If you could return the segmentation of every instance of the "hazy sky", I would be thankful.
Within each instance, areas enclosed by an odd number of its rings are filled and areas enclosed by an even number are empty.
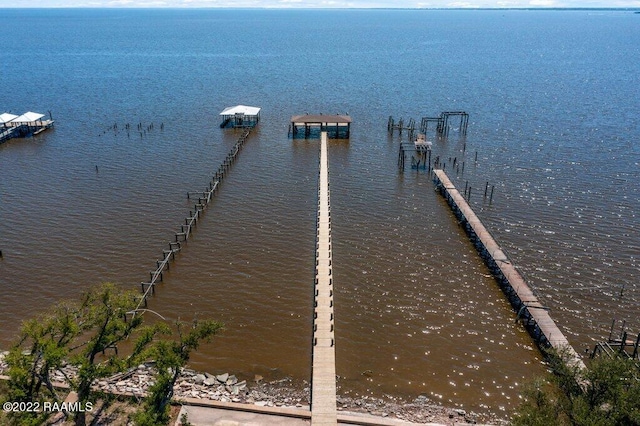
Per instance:
[[[640,8],[640,0],[395,0],[249,0],[85,0],[0,0],[0,8],[13,7],[182,7],[188,8],[201,7],[237,7],[300,8],[370,8],[389,7],[394,8],[489,7],[505,8],[514,7],[633,7]]]

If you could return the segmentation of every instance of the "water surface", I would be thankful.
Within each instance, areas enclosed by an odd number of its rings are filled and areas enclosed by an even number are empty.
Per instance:
[[[331,141],[329,148],[335,285],[338,384],[341,394],[415,398],[420,393],[446,403],[486,412],[508,413],[515,406],[522,381],[544,371],[539,354],[424,171],[397,169],[399,137],[386,135],[387,116],[421,119],[450,109],[470,112],[469,136],[461,140],[453,128],[449,139],[433,145],[458,187],[471,186],[473,208],[528,279],[579,353],[607,336],[612,318],[626,319],[630,329],[637,332],[640,187],[639,94],[640,32],[636,14],[620,11],[351,11],[185,10],[62,10],[0,10],[2,40],[15,40],[0,53],[0,109],[18,114],[29,110],[52,113],[57,127],[35,138],[0,145],[0,289],[0,346],[9,346],[22,320],[45,310],[53,302],[74,297],[93,282],[112,281],[137,290],[192,207],[185,192],[203,189],[239,135],[218,127],[218,113],[227,106],[241,104],[262,106],[262,119],[191,239],[157,290],[150,307],[169,318],[211,317],[225,321],[227,330],[193,359],[193,367],[213,372],[229,371],[244,376],[292,377],[301,385],[310,378],[311,326],[318,154],[318,142],[287,139],[289,116],[306,112],[349,113],[354,121],[350,141]],[[482,195],[487,182],[496,189],[491,205]]]

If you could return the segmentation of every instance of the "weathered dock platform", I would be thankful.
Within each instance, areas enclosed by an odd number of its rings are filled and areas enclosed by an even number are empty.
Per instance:
[[[314,307],[311,397],[312,425],[337,425],[335,349],[333,296],[330,205],[327,144],[328,137],[326,132],[321,132],[321,139],[319,176],[316,259],[316,268],[314,294]]]
[[[456,216],[460,220],[471,240],[491,271],[528,331],[541,348],[552,348],[563,353],[569,357],[568,362],[580,368],[586,368],[580,357],[570,345],[567,339],[548,313],[549,309],[543,305],[522,276],[503,251],[493,237],[473,211],[467,202],[452,183],[444,171],[437,168],[434,172],[434,181],[437,188],[447,201]]]
[[[0,143],[1,143],[15,137],[18,137],[19,132],[19,128],[15,127],[10,127],[8,128],[0,128]]]
[[[401,142],[399,148],[398,161],[398,165],[401,170],[405,169],[406,154],[409,154],[411,161],[411,169],[427,169],[427,166],[431,167],[432,142],[426,140],[426,136],[422,133],[419,133],[413,141],[405,142]]]
[[[636,361],[640,361],[640,333],[638,333],[635,339],[629,339],[630,335],[626,328],[626,321],[622,321],[622,326],[618,337],[613,336],[613,332],[616,322],[615,318],[612,322],[610,333],[607,341],[603,342],[598,342],[590,355],[591,360],[597,356],[604,355],[613,358],[616,356],[625,356]]]

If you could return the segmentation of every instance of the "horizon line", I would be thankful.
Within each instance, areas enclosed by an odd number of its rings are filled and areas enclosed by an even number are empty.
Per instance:
[[[329,6],[325,7],[320,7],[304,6],[298,7],[284,6],[263,6],[243,7],[221,6],[200,6],[194,7],[170,5],[172,6],[143,6],[139,5],[125,6],[120,5],[114,6],[109,6],[102,5],[98,6],[36,6],[32,7],[18,6],[0,6],[0,10],[7,9],[23,9],[27,10],[46,9],[112,9],[139,10],[162,9],[196,10],[201,9],[252,10],[548,10],[561,10],[592,11],[596,10],[605,11],[640,11],[640,6],[622,6],[616,7],[606,6],[562,7],[495,7],[482,6],[454,7],[333,7]]]

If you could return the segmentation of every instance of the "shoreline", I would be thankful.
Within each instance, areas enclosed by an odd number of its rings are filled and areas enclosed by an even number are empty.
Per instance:
[[[184,399],[193,400],[243,404],[259,407],[275,407],[310,411],[310,391],[309,382],[296,383],[290,378],[268,381],[257,374],[253,381],[240,380],[233,374],[225,373],[216,375],[183,368],[174,388],[174,402],[179,405]],[[353,397],[337,394],[337,412],[367,414],[385,419],[395,419],[413,423],[472,424],[482,423],[505,424],[509,422],[485,414],[470,412],[462,409],[445,407],[422,395],[417,397],[413,401],[401,398],[390,400],[371,396]],[[146,396],[147,389],[153,384],[154,363],[148,362],[118,374],[97,381],[94,385],[94,391],[139,398]],[[68,388],[65,377],[75,375],[77,371],[75,367],[67,364],[60,370],[53,371],[50,378],[56,387]],[[4,353],[0,351],[0,378],[9,379],[5,375],[8,365],[3,361]]]

